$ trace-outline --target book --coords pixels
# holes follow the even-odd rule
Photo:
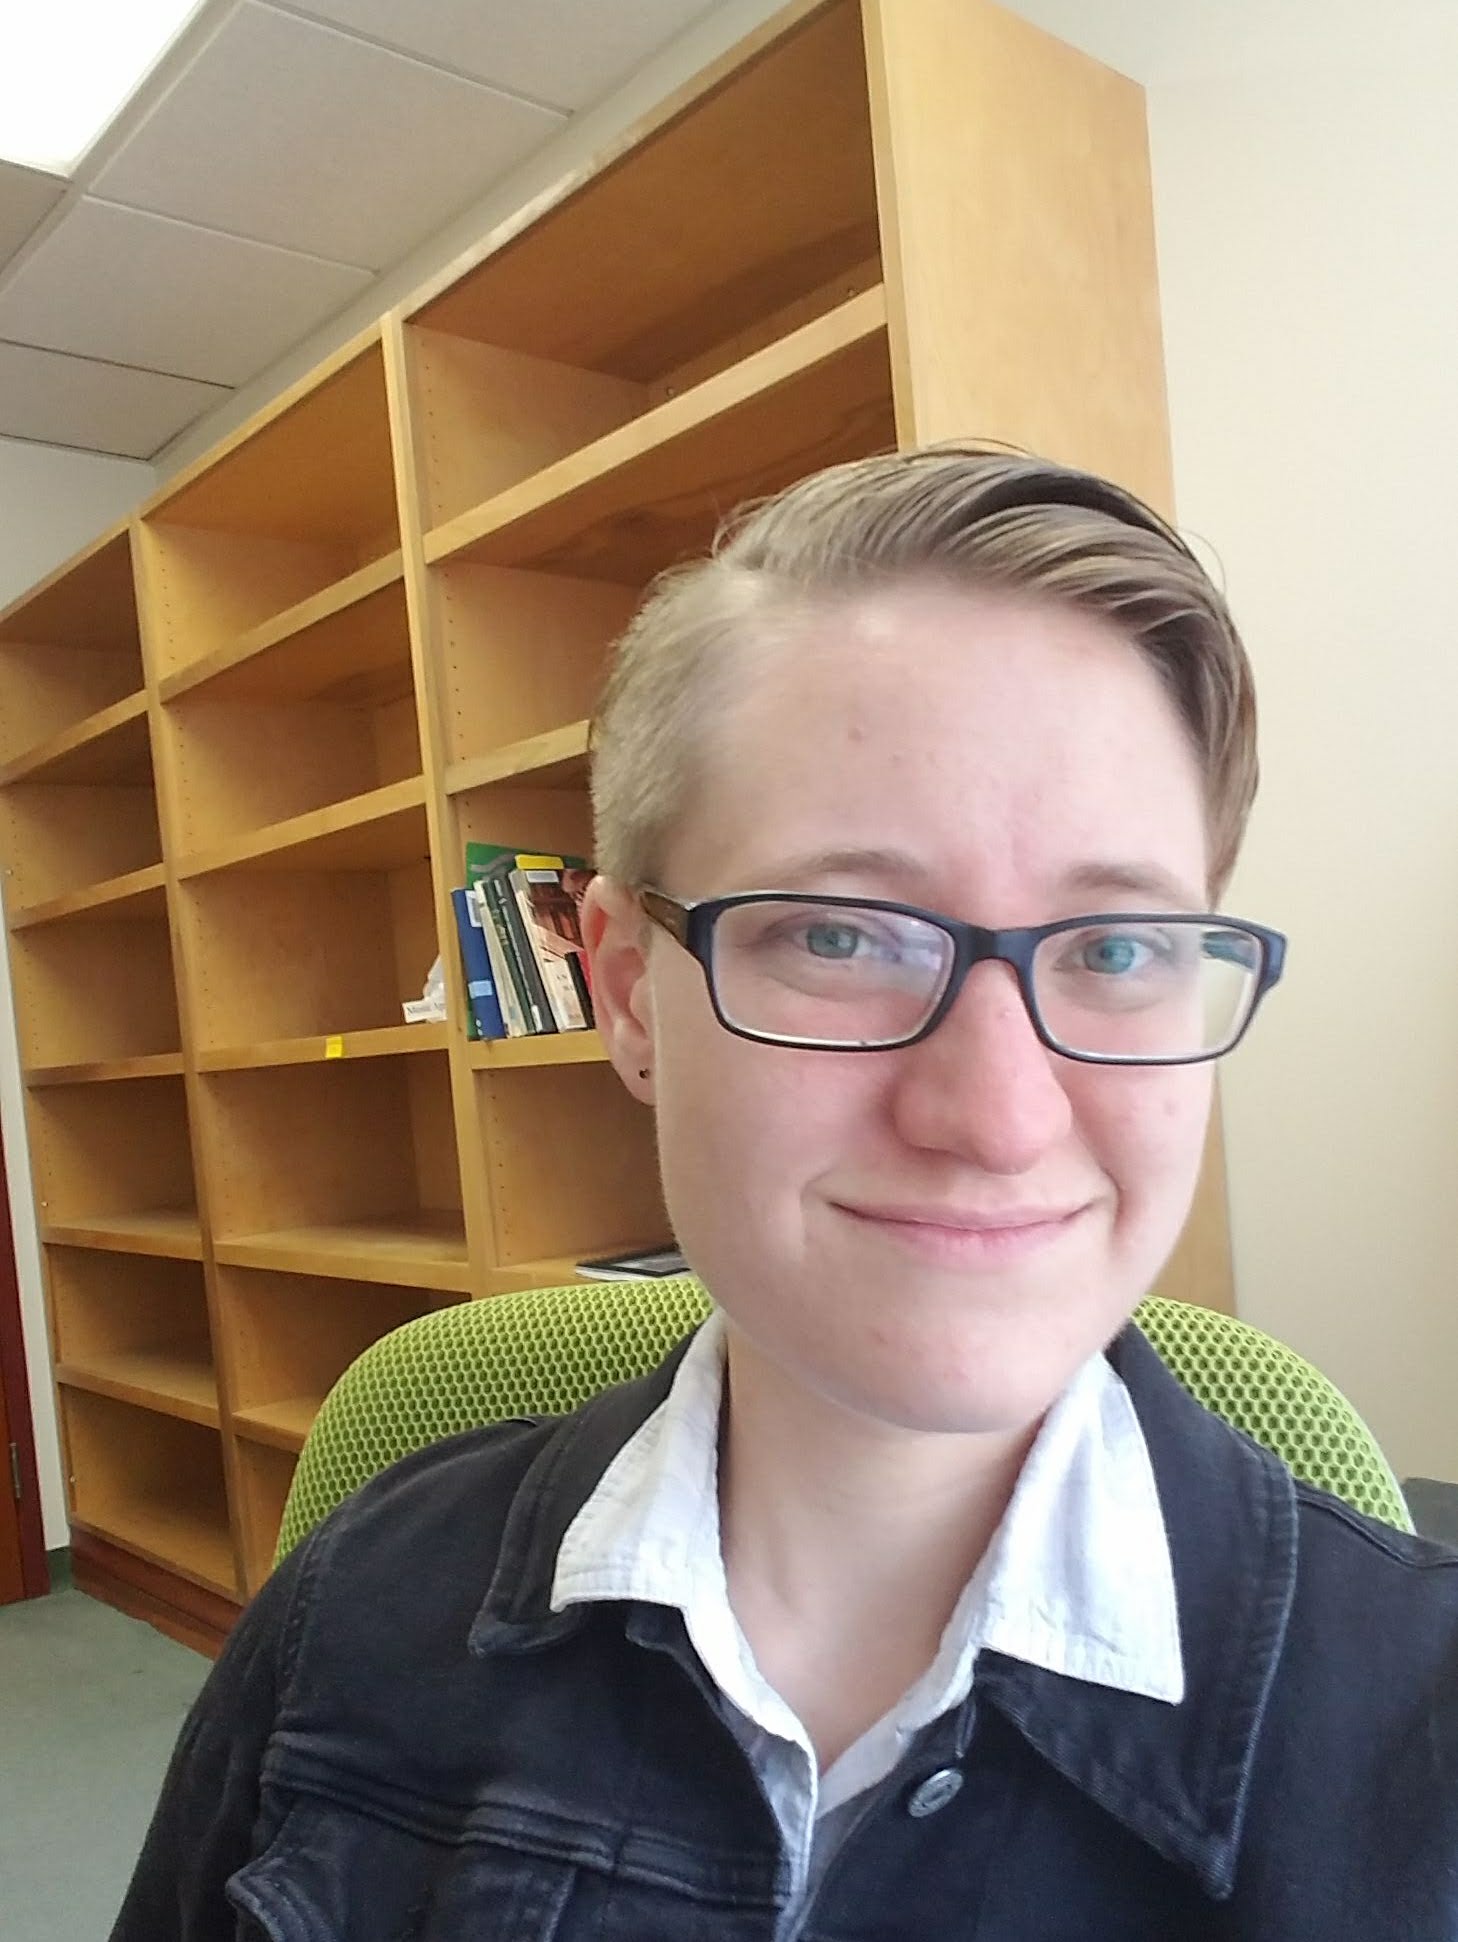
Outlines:
[[[468,1037],[491,1039],[507,1036],[506,1024],[498,998],[489,954],[474,900],[465,888],[452,890],[452,901],[460,937],[468,1003]]]
[[[581,921],[581,907],[585,893],[596,872],[589,866],[574,859],[567,859],[561,871],[561,885],[571,898],[573,910],[573,921],[577,947],[566,959],[577,987],[588,1027],[595,1026],[595,1009],[592,991],[592,977],[590,960],[584,943]]]
[[[468,842],[466,846],[466,874],[468,886],[478,884],[487,915],[500,939],[520,1004],[528,1034],[556,1031],[557,1027],[514,897],[503,884],[500,870],[517,867],[518,856],[526,854],[498,845]],[[533,855],[528,860],[551,862]]]
[[[489,913],[501,938],[529,1032],[549,1032],[561,1029],[529,934],[526,917],[509,879],[514,870],[539,869],[571,872],[576,897],[593,875],[581,858],[528,852],[505,846],[471,841],[465,845],[467,886],[481,884]]]
[[[558,1029],[584,1029],[591,1023],[569,961],[582,951],[582,941],[575,900],[563,883],[563,868],[514,868],[508,876]]]
[[[567,963],[576,984],[588,1027],[595,1025],[595,1012],[592,995],[589,965],[585,950],[569,955]]]
[[[486,946],[494,980],[498,1002],[502,1011],[507,1035],[513,1037],[528,1035],[530,1030],[508,960],[506,946],[487,907],[484,884],[479,882],[468,887],[466,893],[473,907],[475,921],[479,923]]]
[[[664,1247],[581,1261],[576,1264],[577,1272],[592,1278],[608,1280],[621,1279],[625,1280],[686,1274],[690,1271],[684,1256],[675,1246]]]
[[[498,935],[504,940],[510,970],[515,980],[529,1032],[542,1033],[556,1031],[556,1023],[514,894],[502,875],[489,875],[481,880],[481,892]]]
[[[471,1041],[479,1040],[481,1034],[470,992],[471,970],[472,957],[467,945],[466,930],[472,920],[468,916],[463,918],[461,907],[457,899],[458,893],[452,890],[452,904],[462,956],[463,978],[465,983],[467,1000],[465,1022],[466,1038]],[[472,902],[469,890],[465,894],[468,908]]]

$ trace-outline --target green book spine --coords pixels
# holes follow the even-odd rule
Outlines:
[[[556,1031],[556,1025],[513,895],[500,875],[487,875],[481,880],[490,910],[506,943],[510,965],[522,999],[523,1009],[532,1030],[539,1033]]]

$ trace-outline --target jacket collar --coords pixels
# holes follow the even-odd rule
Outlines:
[[[1284,1465],[1194,1402],[1137,1327],[1129,1325],[1107,1351],[1132,1398],[1147,1443],[1169,1535],[1186,1676],[1186,1698],[1177,1706],[1073,1679],[987,1650],[979,1658],[974,1692],[1008,1718],[1051,1766],[1157,1851],[1190,1870],[1216,1900],[1231,1893],[1251,1769],[1296,1585],[1295,1489]],[[687,1341],[647,1376],[603,1393],[550,1433],[521,1482],[506,1522],[494,1575],[470,1635],[470,1649],[479,1654],[544,1649],[585,1624],[594,1607],[581,1603],[554,1614],[550,1600],[557,1556],[567,1530],[617,1452],[666,1399]]]
[[[978,1665],[981,1696],[1000,1710],[1053,1767],[1165,1857],[1188,1868],[1215,1900],[1232,1892],[1252,1766],[1287,1627],[1295,1587],[1297,1534],[1295,1486],[1284,1464],[1202,1407],[1188,1394],[1137,1327],[1129,1325],[1108,1352],[1128,1387],[1148,1443],[1169,1536],[1186,1672],[1186,1698],[1177,1708],[1055,1675],[990,1652]]]
[[[599,1394],[553,1429],[526,1471],[508,1513],[490,1586],[471,1631],[470,1648],[477,1653],[530,1650],[569,1635],[590,1616],[591,1606],[576,1605],[554,1614],[550,1602],[557,1557],[567,1530],[600,1481],[611,1460],[666,1399],[692,1335],[679,1342],[662,1363],[642,1377]]]

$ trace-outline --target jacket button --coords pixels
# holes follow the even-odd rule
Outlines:
[[[937,1771],[917,1785],[907,1799],[907,1811],[912,1817],[922,1818],[932,1815],[949,1803],[963,1787],[963,1774],[949,1768]]]

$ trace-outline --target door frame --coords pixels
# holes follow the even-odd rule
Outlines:
[[[11,1224],[3,1136],[0,1131],[0,1392],[3,1396],[10,1437],[18,1451],[21,1497],[16,1506],[20,1546],[22,1595],[27,1598],[43,1596],[50,1588],[40,1496],[40,1481],[35,1446],[14,1240]],[[0,1489],[10,1491],[11,1482],[8,1452],[0,1448]]]

